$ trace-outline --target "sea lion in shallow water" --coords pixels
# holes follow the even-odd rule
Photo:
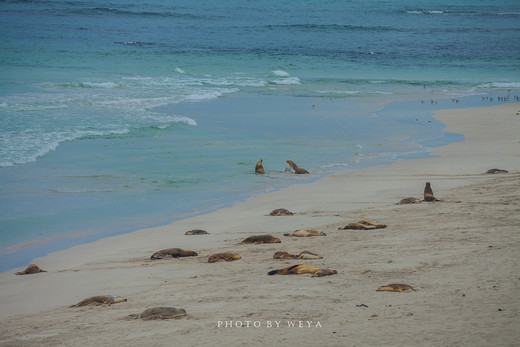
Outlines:
[[[508,171],[506,170],[494,168],[495,169],[490,169],[486,171],[486,174],[499,174],[508,173]]]
[[[24,271],[14,273],[17,275],[21,275],[34,274],[42,272],[48,272],[40,268],[35,264],[32,264],[28,266]]]
[[[285,161],[289,164],[290,168],[294,170],[295,174],[308,174],[310,173],[306,170],[297,166],[293,161],[289,160]]]
[[[332,275],[337,274],[337,272],[336,270],[326,269],[320,269],[320,270],[314,273],[312,277],[320,277]]]
[[[191,250],[186,250],[178,248],[168,248],[170,249],[166,249],[155,252],[151,257],[152,260],[161,259],[168,256],[175,258],[182,257],[195,256],[199,255],[197,253]]]
[[[381,286],[376,290],[378,291],[382,291],[401,292],[414,291],[416,290],[409,285],[407,284],[389,284],[387,285]]]
[[[363,220],[356,223],[350,223],[343,227],[338,228],[338,230],[348,230],[346,229],[355,230],[369,230],[382,228],[386,228],[387,226],[388,225],[375,223]]]
[[[297,230],[291,233],[287,233],[283,235],[285,236],[301,237],[320,236],[326,236],[326,233],[310,228],[307,228],[303,229]]]
[[[294,215],[293,213],[288,210],[284,208],[279,208],[274,210],[269,213],[269,216],[287,216]]]
[[[280,275],[301,274],[309,273],[313,274],[319,271],[321,269],[319,268],[315,268],[305,264],[298,264],[290,267],[273,270],[268,272],[268,275],[276,275],[276,274]]]
[[[405,198],[399,201],[398,205],[405,204],[421,203],[422,201],[423,200],[413,197],[407,197],[409,198]]]
[[[270,235],[257,235],[255,236],[251,236],[243,240],[242,243],[248,244],[253,243],[281,243],[281,239],[274,237]]]
[[[79,307],[88,305],[93,304],[99,304],[97,305],[103,304],[109,306],[113,304],[124,302],[128,301],[125,297],[109,295],[102,295],[100,296],[95,296],[87,298],[74,305],[70,306],[71,307]]]
[[[184,234],[187,235],[205,235],[210,234],[207,231],[198,229],[196,229],[188,231]]]
[[[256,164],[255,169],[255,173],[258,174],[263,174],[265,173],[262,163],[263,162],[261,158]]]
[[[241,259],[241,256],[238,254],[229,252],[226,252],[222,253],[217,253],[210,256],[209,255],[208,261],[209,263],[213,263],[218,261],[222,259],[222,260],[231,261],[237,260]]]
[[[426,184],[424,190],[424,201],[431,202],[436,201],[440,201],[436,198],[435,198],[431,187],[430,182],[426,182]]]
[[[145,310],[139,314],[132,314],[126,317],[129,319],[141,319],[146,320],[165,319],[169,319],[178,318],[186,316],[186,312],[183,308],[165,307],[153,307]]]

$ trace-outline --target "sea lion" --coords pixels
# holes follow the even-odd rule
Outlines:
[[[132,314],[126,317],[129,319],[141,319],[146,320],[165,319],[169,319],[178,318],[186,316],[186,310],[181,308],[167,307],[153,307],[145,310],[139,314]]]
[[[319,268],[315,268],[305,264],[299,264],[284,268],[273,270],[268,272],[268,275],[273,275],[277,274],[280,275],[301,274],[309,273],[313,274],[319,271],[321,269]]]
[[[297,256],[301,259],[307,259],[305,260],[314,259],[323,259],[323,257],[317,254],[307,251],[303,251]]]
[[[287,216],[294,215],[293,213],[288,210],[284,208],[279,208],[274,210],[269,213],[270,216]]]
[[[312,277],[320,277],[337,274],[337,272],[336,270],[326,269],[320,269],[320,270],[314,273]]]
[[[409,285],[407,284],[389,284],[387,285],[381,286],[376,290],[378,291],[382,291],[401,292],[414,291],[416,290]]]
[[[422,201],[423,200],[413,197],[407,197],[409,198],[405,198],[399,201],[398,205],[405,204],[421,203]]]
[[[281,243],[281,240],[277,238],[270,235],[258,235],[254,236],[251,236],[243,240],[242,243],[248,244],[253,243]]]
[[[92,304],[96,304],[98,305],[103,304],[109,306],[113,304],[124,302],[128,301],[125,297],[109,295],[101,295],[99,296],[95,296],[87,298],[74,305],[70,306],[71,307],[79,307],[88,305]]]
[[[25,270],[20,272],[17,272],[14,274],[19,275],[34,274],[42,272],[48,272],[40,268],[35,264],[30,264]]]
[[[217,262],[218,261],[222,259],[228,261],[228,262],[231,261],[241,259],[241,256],[238,254],[233,253],[229,252],[225,252],[223,253],[217,253],[212,255],[208,258],[208,262],[211,263]]]
[[[207,231],[198,229],[196,229],[188,231],[184,234],[187,235],[203,235],[210,234]]]
[[[186,250],[178,248],[168,248],[170,249],[166,249],[155,252],[151,257],[152,260],[161,259],[167,256],[170,256],[174,258],[182,257],[195,256],[199,255],[195,252],[191,250]]]
[[[297,259],[300,257],[297,255],[291,254],[287,252],[281,251],[277,251],[279,252],[275,252],[274,256],[273,254],[273,259]]]
[[[434,197],[434,195],[431,187],[430,182],[426,182],[426,184],[424,190],[424,201],[430,202],[434,201],[438,201],[438,199]]]
[[[255,172],[255,173],[259,174],[263,174],[265,173],[264,169],[262,165],[262,159],[261,159],[256,163]]]
[[[303,237],[318,236],[326,236],[326,233],[325,233],[321,231],[315,230],[311,228],[307,228],[303,229],[297,230],[291,233],[287,233],[283,235],[286,236]]]
[[[310,173],[306,170],[297,166],[293,161],[289,160],[285,161],[289,164],[290,168],[294,170],[295,174],[308,174]]]
[[[388,225],[375,223],[363,220],[356,223],[350,223],[343,227],[338,228],[338,230],[345,230],[349,229],[354,230],[369,230],[382,228],[386,228],[387,226]]]
[[[497,174],[508,173],[508,171],[506,170],[494,168],[495,169],[490,169],[486,171],[486,174]]]

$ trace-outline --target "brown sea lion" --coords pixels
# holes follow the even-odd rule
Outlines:
[[[264,169],[262,165],[262,159],[261,159],[256,163],[255,172],[255,173],[259,174],[263,174],[265,173]]]
[[[233,253],[229,252],[226,252],[222,253],[217,253],[210,256],[209,255],[208,261],[209,263],[213,263],[218,261],[222,259],[227,261],[229,261],[227,262],[236,260],[241,259],[241,256],[238,254]]]
[[[387,226],[388,225],[375,223],[363,220],[356,223],[350,223],[343,227],[338,228],[338,230],[348,230],[346,229],[355,230],[369,230],[382,228],[386,228]]]
[[[289,164],[290,168],[294,170],[295,174],[308,174],[310,173],[306,170],[297,166],[293,161],[289,160],[285,161]]]
[[[438,199],[434,197],[434,195],[431,187],[430,182],[426,182],[426,184],[424,190],[424,201],[430,202],[434,201],[438,201]]]
[[[294,215],[293,213],[288,210],[284,208],[279,208],[274,210],[269,213],[270,216],[287,216]]]
[[[274,256],[273,254],[273,259],[297,259],[300,257],[297,255],[291,254],[287,252],[281,251],[277,251],[279,252],[275,252]]]
[[[320,270],[314,273],[312,277],[320,277],[337,274],[337,272],[336,270],[326,269],[320,269]]]
[[[184,234],[187,235],[205,235],[210,234],[207,231],[198,229],[196,229],[188,231]]]
[[[278,269],[268,272],[268,275],[273,275],[277,274],[280,275],[301,274],[309,273],[313,274],[319,271],[321,269],[319,268],[315,268],[305,264],[299,264],[284,268]]]
[[[39,268],[36,264],[32,264],[28,266],[24,271],[14,273],[17,275],[21,275],[34,274],[42,272],[48,272]]]
[[[151,257],[152,260],[161,259],[167,256],[170,256],[174,258],[182,257],[195,256],[199,255],[195,252],[191,250],[186,250],[178,248],[168,248],[170,249],[166,249],[155,252]]]
[[[506,170],[494,168],[495,169],[490,169],[486,171],[486,174],[499,174],[508,173],[508,171]]]
[[[409,198],[405,198],[399,201],[398,205],[405,204],[421,203],[422,201],[423,200],[413,197],[407,197]]]
[[[167,319],[180,318],[186,316],[186,312],[183,308],[165,307],[152,307],[154,308],[149,308],[145,310],[139,314],[132,314],[126,317],[129,319],[141,319],[146,320]]]
[[[70,306],[71,307],[79,307],[88,305],[93,304],[101,305],[102,304],[109,306],[113,304],[124,302],[128,301],[125,297],[109,295],[101,295],[99,296],[95,296],[87,298],[74,305]]]
[[[274,237],[270,235],[257,235],[255,236],[251,236],[243,240],[242,243],[250,244],[251,243],[281,243],[281,239]]]
[[[311,228],[307,228],[303,229],[297,230],[291,233],[287,233],[283,235],[286,236],[301,237],[320,236],[326,236],[326,233],[325,233],[321,231],[315,230]]]
[[[389,284],[387,285],[381,286],[376,290],[379,291],[384,291],[399,292],[414,291],[416,290],[409,285],[407,284]]]
[[[307,251],[303,251],[297,256],[301,259],[307,259],[305,260],[314,259],[323,259],[323,257],[317,254]]]

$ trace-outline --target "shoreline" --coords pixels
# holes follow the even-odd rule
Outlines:
[[[0,273],[0,319],[3,323],[0,332],[0,342],[15,346],[70,344],[88,339],[88,344],[116,345],[149,341],[151,331],[160,344],[172,339],[164,330],[175,329],[189,345],[214,339],[222,343],[278,341],[281,336],[270,335],[266,327],[253,331],[218,330],[216,321],[267,321],[272,320],[319,321],[325,336],[312,329],[282,331],[296,341],[320,341],[339,346],[346,338],[353,343],[382,344],[384,334],[390,341],[402,343],[400,333],[410,338],[410,331],[417,332],[415,343],[426,342],[419,335],[434,342],[463,341],[470,337],[479,346],[493,340],[468,330],[477,318],[501,332],[501,341],[508,345],[519,337],[509,332],[520,305],[514,299],[519,280],[506,281],[515,262],[500,263],[514,254],[517,240],[511,233],[517,219],[518,199],[509,193],[518,186],[520,166],[517,132],[520,103],[496,106],[438,111],[434,116],[446,125],[445,131],[465,134],[465,141],[434,148],[430,158],[401,160],[391,164],[365,169],[343,171],[308,184],[293,186],[258,196],[211,213],[177,221],[168,225],[116,236],[50,254],[33,261],[49,273],[17,277],[11,272]],[[305,248],[325,256],[311,265],[336,269],[339,275],[315,279],[305,276],[265,276],[267,270],[290,265],[296,262],[272,260],[273,251],[282,250],[294,253]],[[189,316],[184,320],[159,322],[155,324],[123,321],[119,318],[151,306],[185,307]],[[276,236],[304,227],[315,227],[328,233],[325,238],[283,239],[279,245],[239,245],[240,240],[252,234],[272,234]],[[109,307],[89,307],[75,310],[66,307],[86,297],[101,294],[125,295],[130,302]],[[494,277],[493,305],[499,305],[500,300],[509,300],[501,319],[496,317],[497,309],[470,317],[490,295],[486,286],[477,291],[474,287],[487,281],[478,272]],[[198,257],[150,262],[149,257],[154,251],[169,247],[196,249]],[[405,294],[375,295],[374,284],[388,281],[409,281],[419,291]],[[384,232],[337,231],[337,226],[362,219],[389,224]],[[400,199],[410,196],[421,198],[425,181],[430,181],[436,196],[445,202],[395,206]],[[242,260],[229,263],[207,264],[207,256],[218,251],[236,251],[242,255]],[[454,340],[444,340],[436,335],[454,320],[462,330],[448,332]],[[297,213],[291,217],[266,217],[271,210],[283,207]],[[203,228],[211,234],[204,236],[185,236],[184,231]],[[27,326],[43,325],[46,330],[20,336]],[[485,170],[495,168],[510,170],[506,175],[484,175]],[[496,263],[487,271],[489,249],[492,245]],[[498,194],[506,194],[507,203],[501,204]],[[467,304],[458,302],[468,292]],[[365,302],[370,309],[355,308]],[[477,254],[483,263],[474,264]],[[488,205],[479,204],[479,200],[489,201]],[[79,321],[81,328],[72,331]],[[447,309],[450,319],[443,317]],[[493,238],[487,235],[491,227]]]

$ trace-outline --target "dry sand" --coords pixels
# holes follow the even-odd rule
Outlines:
[[[440,111],[435,116],[447,125],[446,131],[464,133],[466,141],[433,149],[434,158],[405,160],[386,166],[343,172],[306,185],[299,185],[260,196],[213,213],[179,221],[170,225],[105,239],[52,254],[33,261],[49,272],[17,277],[13,271],[0,274],[0,346],[195,346],[216,345],[245,346],[290,345],[363,346],[395,345],[424,346],[456,345],[469,346],[516,346],[520,340],[520,267],[520,127],[519,104],[506,104],[495,107]],[[172,306],[186,309],[188,317],[159,321],[125,320],[126,316],[154,306]],[[338,270],[338,275],[316,278],[309,275],[268,276],[267,271],[300,263]],[[129,301],[109,306],[67,307],[87,297],[101,294],[124,295]],[[196,257],[151,261],[149,256],[157,250],[172,247],[195,249],[200,255]],[[430,181],[435,195],[443,201],[410,205],[395,205],[400,199],[411,196],[422,198],[425,181]],[[320,260],[273,260],[272,255],[280,250],[296,253],[307,249],[323,256]],[[387,229],[367,230],[337,230],[341,226],[363,219],[388,224]],[[280,244],[243,245],[239,241],[253,234],[271,234],[282,239]],[[314,227],[328,235],[308,238],[290,238],[281,235],[303,227]],[[210,253],[236,251],[243,259],[233,262],[206,263]],[[408,283],[417,291],[404,293],[376,292],[377,287],[390,283]],[[272,210],[283,207],[297,213],[288,217],[265,216]],[[499,175],[482,174],[490,168],[508,169],[510,173]],[[205,229],[210,235],[184,236],[189,229]]]

